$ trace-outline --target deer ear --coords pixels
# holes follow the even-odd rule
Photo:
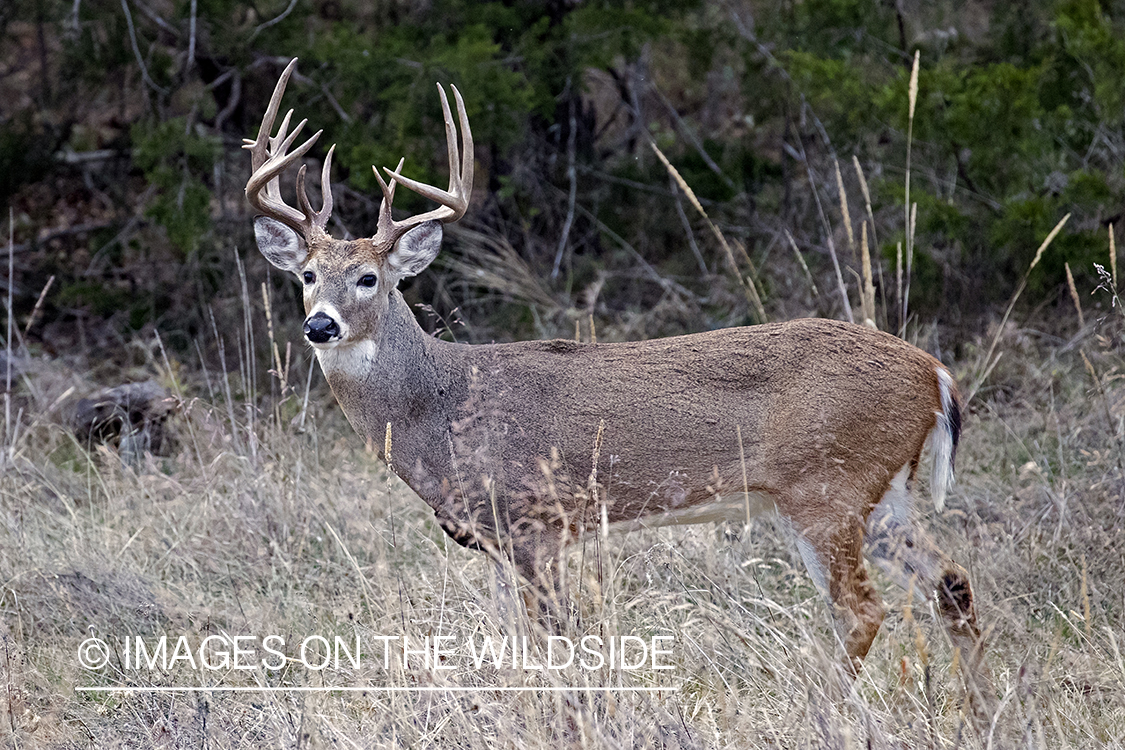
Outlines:
[[[400,279],[416,275],[426,268],[436,257],[440,249],[443,233],[441,221],[431,220],[421,224],[408,232],[402,237],[387,258],[390,268]]]
[[[265,216],[260,216],[255,219],[254,227],[257,243],[260,251],[272,265],[284,271],[299,273],[308,255],[307,247],[303,239],[293,229],[279,221]]]

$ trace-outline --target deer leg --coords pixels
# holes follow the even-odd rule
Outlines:
[[[520,631],[525,629],[522,624],[525,623],[525,613],[516,594],[517,588],[517,583],[511,563],[506,558],[499,556],[494,556],[491,582],[493,593],[494,615],[505,633],[512,636],[518,635]]]
[[[946,555],[923,530],[913,522],[913,502],[909,485],[909,466],[905,466],[892,480],[884,496],[869,514],[866,525],[867,552],[885,574],[905,589],[912,590],[921,600],[928,600],[936,585],[939,573],[951,563]]]
[[[928,600],[935,589],[941,572],[952,563],[932,539],[907,516],[901,515],[883,501],[870,514],[866,527],[867,552],[873,560],[888,577],[921,600]]]
[[[976,722],[985,730],[990,725],[998,709],[995,697],[991,674],[985,658],[985,644],[979,627],[967,572],[951,561],[943,571],[937,585],[938,608],[944,621],[953,647],[959,651],[963,677]]]
[[[948,557],[925,532],[914,523],[908,514],[896,511],[903,504],[888,499],[896,490],[893,485],[886,498],[872,511],[867,524],[868,552],[884,572],[898,584],[921,600],[929,601],[935,592],[939,612],[953,647],[959,651],[959,661],[975,722],[986,731],[995,713],[996,705],[991,676],[985,658],[985,646],[977,620],[972,591],[967,572]]]
[[[847,671],[853,677],[862,663],[884,619],[884,608],[878,595],[870,581],[861,555],[863,536],[859,521],[841,526],[826,524],[822,518],[809,525],[803,527],[797,519],[792,519],[797,536],[797,545],[803,560],[817,586],[827,597],[832,605],[836,626],[847,656]]]
[[[566,593],[562,576],[565,565],[564,550],[565,546],[563,534],[553,526],[523,530],[520,534],[513,530],[512,561],[516,571],[526,584],[523,591],[525,604],[529,615],[533,613],[539,623],[548,634],[560,634],[565,626],[568,609]]]

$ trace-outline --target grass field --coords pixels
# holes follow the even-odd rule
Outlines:
[[[297,428],[301,394],[260,398],[261,410],[249,411],[212,379],[182,374],[189,368],[156,354],[148,370],[180,395],[173,454],[126,465],[109,446],[85,448],[60,424],[70,388],[89,388],[80,375],[43,360],[21,360],[0,487],[0,733],[4,747],[318,748],[323,747],[904,747],[1125,747],[1125,483],[1123,479],[1120,319],[1113,314],[1082,329],[1063,321],[1052,332],[1010,324],[997,337],[1001,359],[968,405],[957,487],[942,516],[919,494],[923,523],[973,578],[1001,710],[987,734],[972,731],[948,643],[932,611],[878,577],[890,613],[853,690],[840,695],[830,615],[784,535],[772,522],[665,529],[589,540],[571,553],[571,588],[583,614],[578,635],[669,637],[659,663],[673,668],[531,670],[544,654],[533,649],[529,663],[474,666],[468,646],[509,632],[495,600],[492,567],[484,556],[449,543],[424,504],[359,443],[323,387],[315,388],[303,431]],[[208,636],[251,636],[253,669],[207,668],[181,655],[165,669],[140,666],[123,638],[143,637],[149,653],[163,634],[171,657],[180,636],[193,652]],[[300,660],[299,644],[309,635],[363,644],[364,658],[316,670]],[[961,346],[963,362],[951,362],[966,391],[977,383],[987,340]],[[255,692],[111,692],[80,687],[255,687]],[[83,669],[78,647],[92,636],[109,646],[107,666]],[[403,653],[395,635],[419,650],[427,637],[448,636],[443,660]],[[263,667],[261,638],[273,634],[279,655]],[[316,667],[324,644],[313,640],[305,661]]]

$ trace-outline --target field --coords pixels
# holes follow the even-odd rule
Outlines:
[[[0,5],[0,192],[3,199],[0,466],[0,748],[895,748],[1124,748],[1125,741],[1125,319],[1113,242],[1125,200],[1125,21],[1114,3],[1068,0],[1046,3],[737,0],[513,3],[509,0],[191,2],[10,0]],[[301,61],[284,101],[325,137],[302,157],[316,206],[336,189],[332,236],[369,236],[380,222],[379,188],[369,168],[408,159],[405,174],[443,186],[449,178],[435,80],[464,92],[477,144],[470,214],[448,229],[439,259],[402,287],[426,331],[475,343],[533,338],[627,341],[812,315],[877,322],[950,366],[965,401],[957,483],[940,514],[928,499],[928,464],[915,491],[920,524],[970,574],[994,683],[995,713],[974,715],[934,602],[899,589],[873,569],[888,615],[855,682],[843,677],[841,641],[785,526],[771,518],[614,534],[592,531],[571,548],[566,575],[576,617],[560,638],[534,630],[506,568],[449,540],[428,508],[379,457],[395,444],[364,445],[344,419],[301,333],[300,291],[254,250],[244,138],[257,132],[278,75],[294,56]],[[94,429],[88,397],[127,382],[158,396],[118,414],[136,428]],[[421,212],[424,201],[401,189],[396,211]],[[336,166],[320,172],[333,142]],[[281,178],[287,196],[297,163]]]
[[[248,409],[237,370],[226,380],[170,358],[150,341],[148,371],[176,395],[170,454],[124,460],[110,445],[82,445],[62,423],[66,402],[91,385],[59,359],[13,358],[16,368],[0,491],[0,732],[4,747],[318,748],[323,747],[936,747],[1125,747],[1125,494],[1121,446],[1125,401],[1119,386],[1121,319],[1101,292],[1102,310],[1083,329],[1065,316],[1037,326],[1010,322],[987,338],[960,343],[953,366],[969,401],[956,490],[940,516],[919,492],[921,522],[972,576],[1001,710],[985,732],[969,724],[954,659],[934,612],[878,577],[889,614],[854,689],[841,691],[830,615],[782,530],[769,520],[588,537],[570,556],[571,588],[581,611],[580,635],[632,636],[665,651],[636,668],[638,640],[630,641],[625,667],[534,669],[546,656],[533,638],[527,662],[472,662],[484,639],[525,632],[498,607],[494,569],[485,557],[449,542],[425,505],[354,437],[317,373],[306,412],[301,357],[288,375],[301,388],[257,396],[260,409]],[[83,669],[79,645],[93,636],[107,644],[107,666]],[[234,686],[254,691],[113,692],[88,688]],[[319,661],[338,636],[347,647],[361,643],[362,659]],[[228,641],[213,640],[207,657],[198,649],[208,636],[247,637],[239,669]],[[987,374],[980,363],[994,338],[1001,359]],[[917,343],[933,348],[937,331],[924,330]],[[136,638],[154,662],[137,664]],[[157,663],[159,636],[167,636],[164,663]]]

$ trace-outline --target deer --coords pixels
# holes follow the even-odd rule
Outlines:
[[[323,131],[292,147],[306,120],[289,132],[292,109],[271,135],[295,58],[280,76],[255,140],[245,140],[253,166],[246,188],[258,249],[273,266],[294,276],[303,285],[304,334],[339,405],[353,427],[430,508],[444,531],[457,543],[507,561],[531,593],[542,621],[561,618],[566,547],[588,531],[741,520],[770,511],[782,518],[816,587],[829,602],[847,671],[854,677],[876,636],[886,611],[865,567],[864,550],[894,580],[920,598],[936,603],[974,700],[988,704],[993,699],[969,575],[935,544],[913,518],[912,492],[926,444],[933,458],[929,489],[938,512],[953,482],[962,406],[951,372],[934,357],[897,337],[862,325],[812,318],[633,342],[526,341],[472,345],[445,341],[425,333],[397,287],[402,280],[420,273],[438,256],[445,225],[465,216],[472,193],[475,151],[464,101],[454,86],[457,126],[440,83],[450,176],[446,191],[411,179],[396,170],[373,168],[383,195],[375,235],[339,241],[325,229],[333,208],[330,175],[334,145],[323,160],[320,210],[314,210],[306,193],[304,163],[296,173],[297,208],[282,200],[279,177],[310,150]],[[400,185],[436,203],[438,208],[396,221],[391,214],[395,188]]]

